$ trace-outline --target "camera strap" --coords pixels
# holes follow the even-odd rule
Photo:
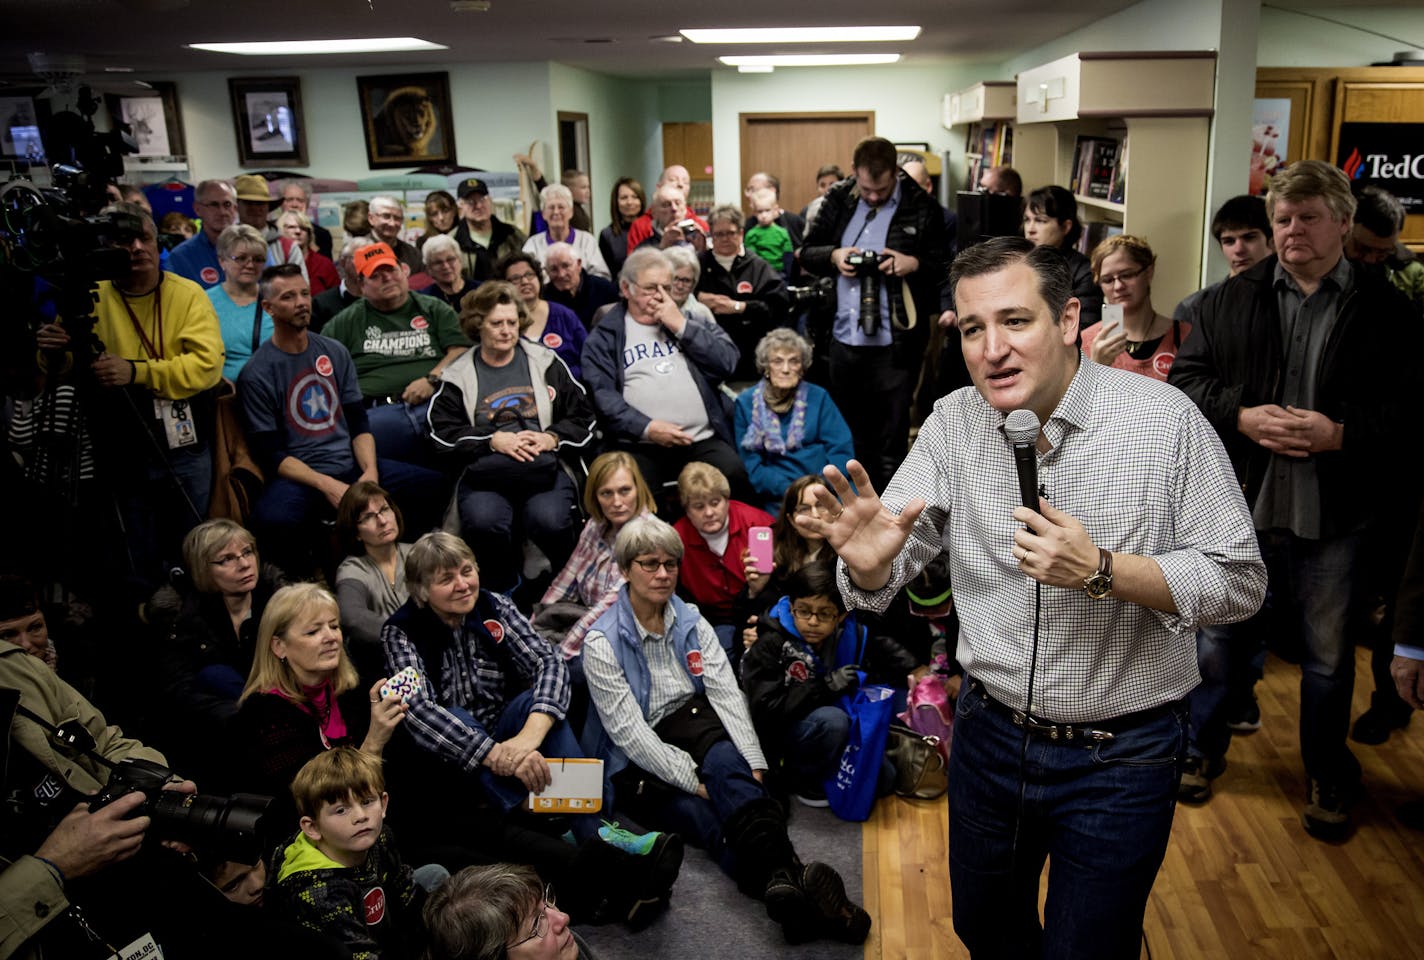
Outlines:
[[[135,331],[149,359],[164,359],[162,308],[162,272],[160,271],[158,283],[151,293],[154,299],[153,312],[153,326],[154,334],[152,339],[141,325],[125,293],[115,288],[118,293]]]
[[[116,764],[109,760],[97,751],[97,744],[93,736],[77,719],[66,721],[56,725],[17,703],[15,707],[15,713],[34,723],[49,734],[52,742],[64,751],[81,753],[98,763],[112,770],[117,768]]]

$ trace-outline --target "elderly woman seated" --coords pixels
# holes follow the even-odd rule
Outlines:
[[[673,246],[663,251],[672,265],[672,299],[685,316],[702,320],[708,323],[716,323],[713,313],[693,295],[701,275],[701,266],[695,253],[688,246]]]
[[[430,403],[429,424],[437,449],[464,467],[451,508],[457,515],[461,532],[486,560],[490,587],[508,591],[518,584],[525,536],[538,546],[557,570],[571,554],[578,487],[562,457],[575,455],[592,441],[594,414],[584,391],[550,349],[520,336],[531,322],[515,287],[493,279],[480,286],[464,305],[460,324],[477,345],[445,368],[440,385]]]
[[[776,513],[783,493],[797,477],[819,473],[829,463],[844,472],[848,461],[855,455],[849,427],[826,390],[803,379],[812,362],[812,345],[788,327],[769,331],[755,346],[755,365],[762,379],[739,394],[735,406],[735,432],[739,452],[753,486],[769,512]]]
[[[408,599],[403,566],[412,545],[398,541],[404,530],[403,515],[388,493],[372,480],[358,480],[347,489],[337,507],[336,531],[348,555],[335,570],[334,587],[340,610],[342,627],[351,656],[363,677],[378,677],[382,662],[380,634],[386,619]]]
[[[267,245],[261,233],[247,224],[232,224],[219,235],[216,246],[224,280],[206,291],[218,317],[225,353],[223,376],[235,382],[242,368],[261,344],[272,336],[273,320],[260,306],[258,281],[267,258]]]
[[[733,378],[748,381],[754,375],[750,358],[757,343],[766,332],[787,322],[790,303],[783,277],[759,257],[742,251],[743,214],[739,208],[731,205],[720,205],[709,216],[712,248],[700,254],[701,274],[696,291],[697,300],[710,309],[721,327],[727,331],[739,350],[741,359]]]
[[[581,378],[581,352],[588,332],[573,310],[563,305],[545,300],[541,294],[544,277],[542,265],[531,253],[515,252],[502,257],[494,266],[494,278],[505,281],[514,286],[530,319],[530,325],[521,331],[521,335],[556,352],[568,368],[575,379]]]
[[[626,580],[615,605],[598,620],[583,644],[585,673],[593,705],[582,739],[590,754],[604,759],[621,807],[646,824],[679,832],[708,851],[748,895],[764,901],[768,916],[781,925],[787,942],[798,943],[824,936],[859,944],[869,935],[870,917],[847,897],[841,877],[825,863],[802,864],[787,834],[784,811],[762,786],[767,765],[729,662],[709,624],[675,595],[684,544],[670,525],[650,516],[629,520],[615,541],[615,555]]]
[[[749,530],[755,526],[771,527],[774,518],[755,507],[730,499],[730,483],[717,468],[702,462],[692,462],[683,469],[678,478],[678,493],[685,515],[676,521],[675,528],[685,548],[680,582],[683,594],[698,604],[700,614],[712,624],[722,646],[739,661],[741,648],[734,646],[734,607],[752,584],[760,588],[771,570],[760,571],[749,556]]]
[[[533,621],[542,634],[559,644],[577,682],[582,682],[582,665],[578,657],[588,628],[616,599],[618,590],[625,582],[612,553],[616,535],[628,521],[637,516],[651,516],[656,510],[654,499],[634,459],[627,452],[613,451],[598,456],[590,467],[582,501],[588,518],[572,555],[546,591]]]
[[[574,206],[571,190],[561,184],[551,184],[541,191],[541,210],[547,228],[530,236],[523,245],[523,251],[533,255],[542,266],[546,258],[549,246],[554,243],[565,242],[573,246],[584,267],[590,274],[611,280],[610,271],[599,249],[597,238],[587,231],[576,230],[571,223]]]
[[[463,261],[458,244],[452,237],[443,234],[426,236],[420,250],[425,269],[434,282],[417,292],[437,297],[459,312],[465,296],[479,285],[466,279],[462,271]]]

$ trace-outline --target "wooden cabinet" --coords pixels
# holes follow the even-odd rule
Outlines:
[[[987,121],[1012,120],[1016,115],[1015,99],[1016,85],[1013,81],[980,82],[966,89],[945,95],[944,102],[943,124],[946,128]]]
[[[704,217],[714,204],[713,173],[713,128],[711,123],[687,122],[669,122],[662,125],[663,152],[663,167],[679,164],[687,168],[691,179],[691,187],[688,204],[691,209]],[[653,200],[650,191],[649,204]]]
[[[1105,222],[1149,241],[1158,257],[1153,288],[1154,305],[1165,312],[1201,285],[1209,138],[1214,95],[1215,53],[1186,51],[1157,53],[1076,54],[1018,74],[1017,121],[1014,130],[1014,165],[1024,179],[1025,192],[1051,184],[1069,186],[1078,136],[1112,137],[1123,142],[1126,170],[1125,198],[1120,204],[1078,194],[1079,217],[1086,224]]]
[[[1384,67],[1324,68],[1257,68],[1255,97],[1289,99],[1291,104],[1286,160],[1318,159],[1333,163],[1339,161],[1341,128],[1344,123],[1367,122],[1416,124],[1424,131],[1424,67]],[[1407,216],[1401,240],[1416,250],[1424,250],[1424,213]],[[1424,153],[1424,136],[1420,136],[1418,150]]]

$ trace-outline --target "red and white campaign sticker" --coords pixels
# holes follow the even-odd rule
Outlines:
[[[562,337],[558,334],[554,332],[546,332],[542,339],[543,344],[549,348],[557,350],[563,343]]]
[[[737,284],[736,292],[742,294],[749,294],[753,292],[753,287],[751,283],[747,281],[742,281]]]
[[[365,918],[367,925],[375,925],[383,920],[386,909],[386,900],[383,888],[378,886],[373,888],[364,895],[363,900],[365,912]]]
[[[318,373],[324,376],[330,376],[333,372],[334,367],[332,362],[328,355],[323,354],[318,357],[315,363],[315,367]]]
[[[419,330],[423,330],[427,328],[429,324],[425,317],[422,315],[417,315],[411,319],[410,326],[414,329]]]
[[[215,284],[219,281],[220,277],[218,270],[212,267],[204,267],[200,272],[200,276],[203,283],[208,284]]]
[[[483,622],[485,628],[496,643],[501,642],[505,634],[505,630],[502,624],[496,619],[488,619]]]
[[[799,660],[791,662],[787,669],[787,677],[796,682],[803,682],[808,679],[809,671],[805,663]]]
[[[1175,358],[1175,354],[1171,353],[1161,353],[1153,358],[1153,366],[1156,373],[1164,379],[1168,376],[1171,366]]]
[[[686,658],[689,673],[693,676],[701,676],[703,673],[703,660],[700,650],[692,650],[687,653]]]

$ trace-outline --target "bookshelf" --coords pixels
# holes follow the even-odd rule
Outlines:
[[[965,126],[964,167],[963,189],[972,190],[976,188],[983,170],[987,167],[1012,163],[1013,156],[1016,85],[1011,81],[986,81],[957,92],[945,94],[943,124],[948,129]]]
[[[1159,258],[1154,281],[1154,301],[1165,310],[1201,285],[1208,149],[1215,80],[1214,52],[1170,51],[1147,53],[1080,53],[1019,73],[1014,142],[1014,165],[1024,179],[1025,192],[1048,184],[1071,185],[1074,173],[1075,149],[1081,136],[1117,140],[1125,171],[1122,202],[1075,193],[1085,230],[1100,223],[1146,238]]]

